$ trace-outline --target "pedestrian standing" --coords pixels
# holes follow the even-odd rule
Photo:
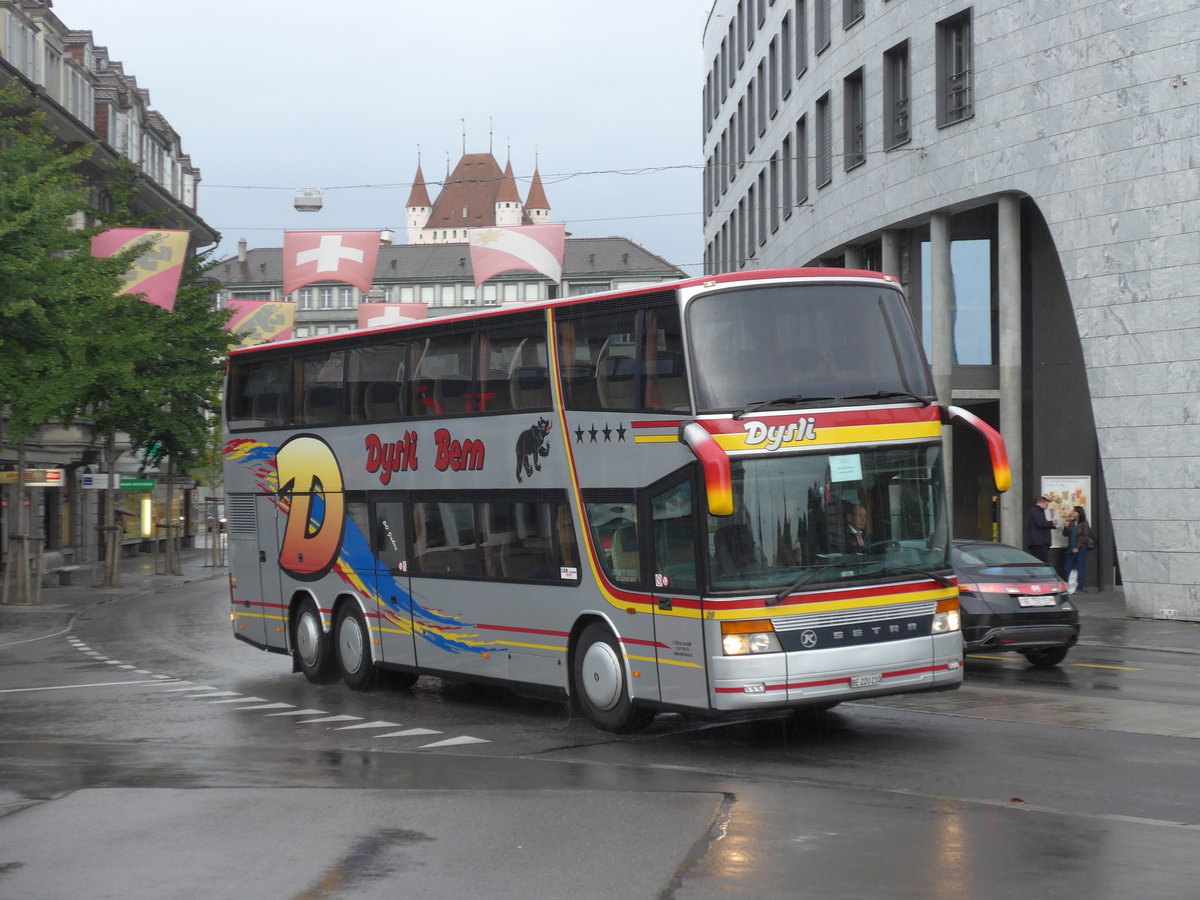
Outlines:
[[[1051,540],[1051,535],[1055,528],[1055,523],[1045,515],[1050,502],[1046,496],[1040,496],[1035,500],[1026,517],[1025,541],[1027,551],[1043,562],[1048,562],[1048,557]]]
[[[1094,547],[1094,535],[1084,509],[1076,505],[1065,519],[1062,532],[1067,539],[1067,544],[1063,566],[1063,577],[1070,585],[1070,577],[1073,572],[1076,577],[1076,584],[1070,592],[1083,591],[1085,586],[1086,563],[1088,551]]]

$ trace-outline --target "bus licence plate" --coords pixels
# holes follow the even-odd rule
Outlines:
[[[850,677],[850,687],[862,687],[878,685],[882,683],[882,674],[870,674],[868,675],[859,675]]]

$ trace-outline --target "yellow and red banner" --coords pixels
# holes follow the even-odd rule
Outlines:
[[[140,299],[169,311],[173,308],[188,248],[190,233],[185,230],[120,228],[107,231],[93,237],[91,245],[91,256],[106,259],[142,242],[150,243],[123,277],[126,285],[121,294],[141,295]]]
[[[293,335],[295,304],[286,302],[238,300],[234,299],[227,302],[227,307],[234,312],[227,324],[228,329],[241,337],[240,346],[252,346],[275,341],[289,340]]]

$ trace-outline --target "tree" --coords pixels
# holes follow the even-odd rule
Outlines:
[[[10,510],[17,524],[10,529],[9,570],[16,578],[15,602],[30,602],[29,561],[30,524],[24,506],[25,438],[66,411],[78,408],[75,384],[63,374],[71,369],[78,354],[78,316],[94,299],[112,295],[121,286],[120,273],[129,263],[124,254],[108,260],[95,260],[87,253],[92,232],[77,228],[71,220],[87,207],[88,189],[76,169],[92,152],[87,146],[72,151],[58,143],[26,90],[13,83],[0,88],[0,406],[6,421],[0,440],[18,449],[18,485]]]

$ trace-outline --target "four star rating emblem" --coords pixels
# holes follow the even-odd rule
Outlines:
[[[578,423],[573,432],[575,436],[577,444],[585,443],[585,437],[589,438],[586,443],[599,443],[626,442],[626,435],[628,430],[623,423],[618,423],[617,427],[613,428],[606,423],[603,428],[599,429],[591,422],[587,429]]]

